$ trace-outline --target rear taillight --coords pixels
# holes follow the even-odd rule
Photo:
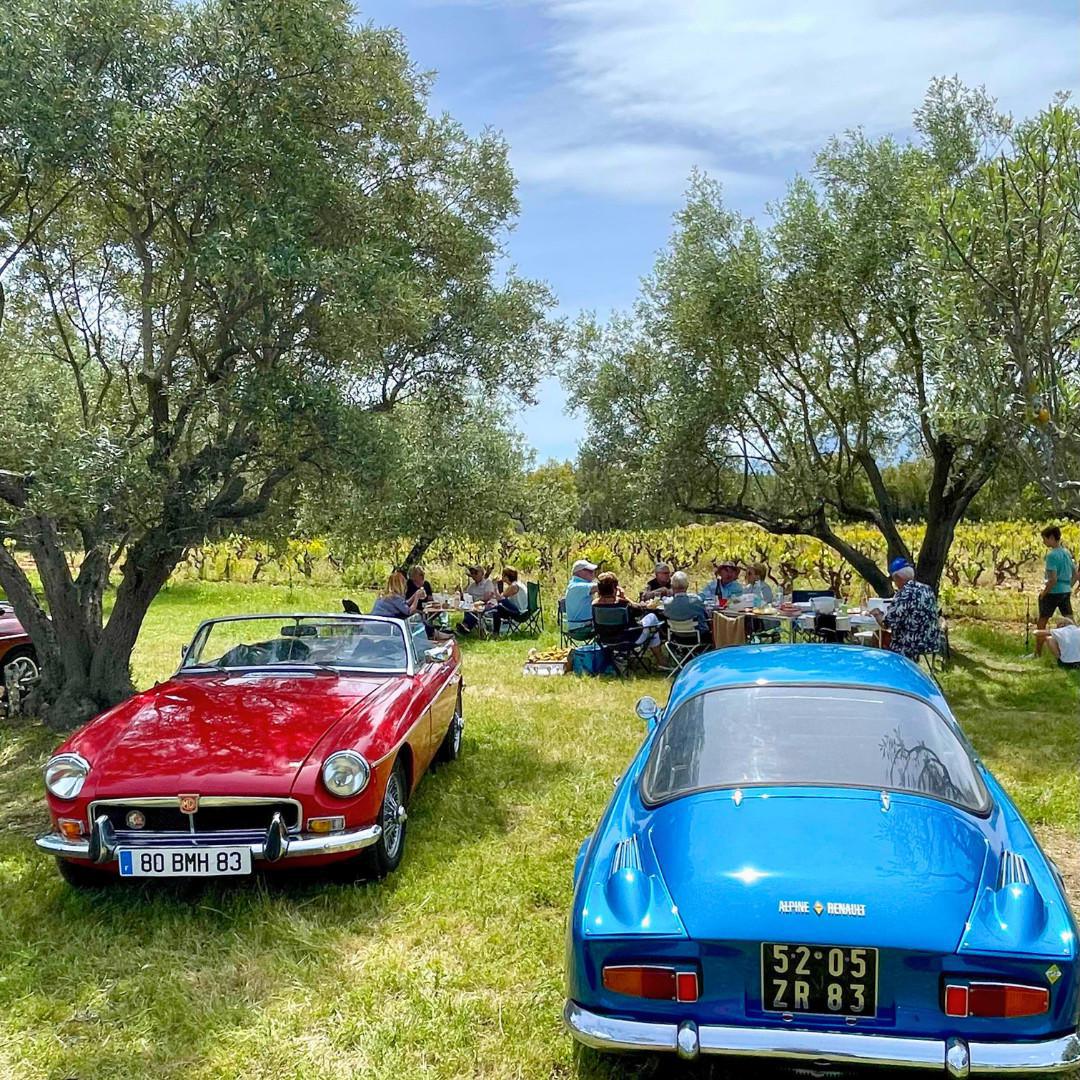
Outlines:
[[[698,1001],[699,991],[697,972],[691,971],[677,971],[673,968],[657,966],[605,966],[603,970],[603,984],[606,989],[617,993],[648,999],[687,1002]]]
[[[968,986],[950,984],[945,987],[945,1015],[959,1017],[1011,1018],[1041,1015],[1049,1011],[1049,991],[1044,988],[1013,984],[991,983],[973,983]]]

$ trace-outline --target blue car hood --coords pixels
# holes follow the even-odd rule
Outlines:
[[[751,940],[866,945],[942,953],[953,953],[961,940],[991,849],[979,820],[952,806],[917,797],[891,795],[886,810],[879,793],[853,790],[775,789],[713,792],[681,798],[654,810],[648,831],[660,869],[689,936],[702,940]]]

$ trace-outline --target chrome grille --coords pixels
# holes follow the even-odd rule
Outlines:
[[[174,842],[189,837],[210,837],[225,843],[228,836],[244,840],[259,838],[265,834],[275,813],[279,813],[289,832],[299,832],[302,822],[302,808],[296,800],[261,797],[208,796],[200,799],[198,811],[190,815],[180,812],[178,797],[153,797],[96,800],[89,806],[89,822],[91,826],[98,816],[104,815],[112,826],[118,838],[128,842]],[[144,815],[147,824],[141,829],[131,829],[127,823],[127,814],[135,809]]]
[[[1012,851],[1004,851],[999,870],[998,889],[1003,889],[1011,885],[1031,885],[1031,879],[1029,867],[1024,857]]]
[[[613,856],[611,874],[613,876],[624,870],[641,870],[640,854],[636,837],[635,835],[618,843]]]

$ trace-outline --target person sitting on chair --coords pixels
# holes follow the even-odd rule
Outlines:
[[[657,598],[665,598],[671,596],[673,592],[671,567],[667,563],[659,562],[654,565],[654,577],[650,579],[641,595],[642,601],[648,601]]]
[[[689,578],[684,572],[680,571],[673,574],[671,578],[672,595],[664,604],[664,612],[669,620],[682,621],[693,621],[704,636],[708,638],[711,632],[708,618],[703,601],[698,596],[689,594]]]
[[[424,567],[415,565],[409,570],[405,596],[409,601],[419,590],[422,594],[416,609],[422,612],[425,605],[432,599],[433,593],[432,586],[426,579]]]
[[[722,600],[726,601],[742,596],[742,586],[738,580],[738,569],[735,563],[727,559],[717,564],[715,568],[715,579],[704,587],[700,592],[700,597],[704,602],[717,604]]]
[[[934,654],[939,650],[941,640],[939,607],[933,591],[926,584],[916,581],[914,568],[904,557],[897,557],[889,564],[889,571],[896,591],[886,615],[875,608],[872,613],[891,633],[890,649],[916,662],[920,656]]]
[[[372,615],[406,619],[416,612],[419,601],[423,594],[422,591],[414,593],[411,601],[405,599],[406,579],[404,575],[396,571],[389,576],[386,587],[376,600],[371,611]]]
[[[774,592],[767,579],[767,569],[763,563],[754,563],[747,566],[745,573],[747,591],[752,592],[755,606],[771,606],[774,602]]]
[[[656,614],[628,601],[614,573],[604,572],[597,579],[597,592],[592,606],[612,606],[625,608],[628,612],[630,623],[624,632],[625,640],[630,641],[639,646],[647,644],[658,666],[662,664],[662,656],[659,629],[659,620]],[[640,625],[634,625],[635,616],[640,616]]]
[[[519,581],[518,570],[507,566],[502,572],[501,579],[503,586],[500,598],[495,607],[491,609],[494,635],[498,637],[504,618],[516,623],[523,620],[528,613],[528,593],[527,584]]]
[[[573,564],[571,577],[564,595],[564,604],[566,627],[568,631],[579,630],[590,626],[592,618],[591,609],[594,594],[596,590],[595,573],[598,566],[585,559],[579,559]]]
[[[471,579],[471,583],[464,591],[464,595],[470,598],[476,603],[483,603],[488,607],[494,607],[498,600],[498,591],[495,585],[488,576],[488,571],[482,567],[474,565],[466,568],[468,574]],[[480,623],[480,616],[472,611],[466,611],[455,632],[460,636],[465,636],[471,633]]]
[[[1037,629],[1035,633],[1035,652],[1037,656],[1041,654],[1044,647],[1056,658],[1061,666],[1071,668],[1080,668],[1080,628],[1071,618],[1063,617],[1056,620],[1054,628],[1048,629]]]

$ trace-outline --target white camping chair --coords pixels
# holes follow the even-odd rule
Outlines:
[[[670,677],[672,678],[694,657],[710,649],[713,645],[710,637],[703,632],[695,620],[678,620],[669,618],[667,624],[668,631],[665,647],[674,667]]]

